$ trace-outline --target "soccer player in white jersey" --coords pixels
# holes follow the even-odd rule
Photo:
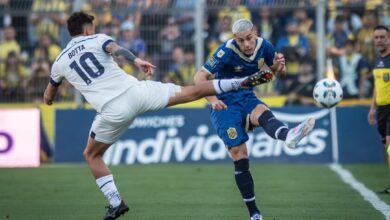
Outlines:
[[[85,98],[97,112],[95,119],[92,124],[86,148],[83,153],[97,184],[109,202],[108,210],[103,219],[108,220],[117,218],[130,209],[123,201],[115,185],[112,174],[102,159],[104,152],[126,131],[137,115],[149,111],[155,111],[170,106],[195,100],[206,96],[219,94],[244,87],[251,87],[269,81],[272,74],[264,74],[264,72],[258,72],[246,78],[225,79],[210,81],[194,86],[183,87],[169,83],[163,83],[152,81],[139,81],[135,78],[127,74],[117,65],[112,56],[122,56],[129,62],[133,63],[147,75],[153,74],[155,66],[134,56],[130,51],[119,46],[108,36],[104,34],[95,34],[95,28],[93,24],[94,17],[82,12],[74,12],[67,21],[68,30],[72,38],[66,47],[57,58],[53,64],[49,83],[44,93],[44,103],[51,105],[56,95],[59,86],[64,78],[71,83]]]

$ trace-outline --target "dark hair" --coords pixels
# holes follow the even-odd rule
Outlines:
[[[94,16],[88,14],[83,12],[75,12],[71,14],[67,21],[67,26],[69,33],[72,37],[78,35],[82,34],[83,32],[84,25],[91,24],[93,24]]]
[[[374,31],[379,30],[384,30],[388,33],[390,33],[390,32],[389,28],[383,25],[378,25],[374,27]]]

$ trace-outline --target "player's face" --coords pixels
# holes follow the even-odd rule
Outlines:
[[[235,34],[235,39],[238,45],[241,52],[248,56],[252,55],[256,46],[257,35],[255,31],[253,29],[251,30],[245,31]]]
[[[385,31],[387,30],[379,29],[374,31],[374,43],[376,47],[379,51],[381,53],[385,53],[389,48],[390,40],[389,35],[390,34]]]

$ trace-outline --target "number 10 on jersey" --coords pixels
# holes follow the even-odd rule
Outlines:
[[[76,61],[73,61],[69,66],[70,68],[75,70],[77,73],[85,82],[88,86],[92,81],[91,78],[96,78],[100,76],[104,73],[105,69],[104,68],[99,62],[96,58],[93,53],[89,52],[87,52],[80,57],[79,62],[81,66],[81,67],[78,65]],[[97,70],[96,73],[87,62],[88,60],[94,65]]]

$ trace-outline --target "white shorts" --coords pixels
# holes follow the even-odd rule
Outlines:
[[[146,112],[159,110],[168,106],[169,98],[174,96],[181,91],[181,87],[170,83],[164,83],[153,81],[140,81],[137,85],[130,88],[122,94],[104,105],[100,113],[96,115],[92,125],[90,133],[91,137],[100,142],[111,144],[118,140],[122,134],[126,131],[137,116]]]

